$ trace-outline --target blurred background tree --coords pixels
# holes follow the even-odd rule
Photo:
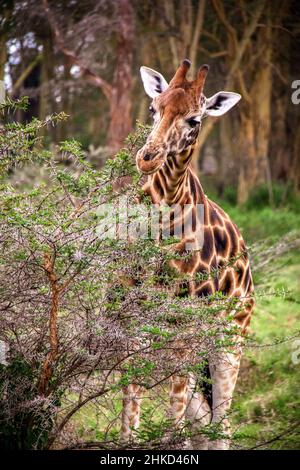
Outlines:
[[[194,166],[220,196],[224,196],[227,186],[231,186],[238,202],[245,203],[255,188],[263,185],[267,188],[269,203],[274,204],[273,184],[279,183],[291,186],[299,192],[300,170],[299,159],[300,109],[291,102],[292,82],[300,76],[299,46],[300,36],[300,8],[297,1],[217,0],[150,0],[142,2],[134,0],[63,1],[7,0],[1,6],[0,78],[5,80],[8,93],[15,99],[25,94],[30,96],[30,110],[17,117],[25,121],[36,115],[41,119],[54,112],[63,111],[73,116],[58,129],[53,129],[50,137],[53,142],[58,142],[71,134],[80,140],[97,166],[101,166],[106,158],[120,148],[126,136],[132,129],[136,120],[147,122],[148,99],[144,94],[139,77],[139,66],[143,64],[159,69],[169,79],[180,61],[187,56],[192,60],[192,74],[201,63],[207,62],[212,66],[206,92],[209,96],[221,88],[240,92],[244,99],[237,108],[222,120],[212,119],[206,122],[199,140],[199,155],[195,156]]]

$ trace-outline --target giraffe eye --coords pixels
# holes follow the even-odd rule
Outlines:
[[[194,118],[191,118],[187,120],[187,123],[192,127],[196,127],[194,126],[199,125],[199,121]]]

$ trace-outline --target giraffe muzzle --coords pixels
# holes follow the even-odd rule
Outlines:
[[[144,147],[138,151],[136,157],[136,162],[138,170],[144,174],[150,175],[154,173],[160,169],[163,165],[165,160],[165,156],[157,151],[148,149]]]

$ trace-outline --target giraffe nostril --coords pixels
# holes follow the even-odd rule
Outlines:
[[[151,154],[150,153],[146,153],[143,158],[144,161],[148,161],[152,159],[153,158]]]

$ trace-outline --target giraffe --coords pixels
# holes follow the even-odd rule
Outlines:
[[[254,305],[253,294],[254,290],[249,261],[244,241],[237,227],[217,204],[207,198],[197,177],[190,164],[203,118],[207,116],[221,116],[235,105],[242,97],[237,93],[221,91],[208,98],[203,95],[204,84],[209,69],[208,65],[201,65],[195,80],[189,81],[186,76],[191,64],[186,58],[180,65],[169,84],[161,74],[147,67],[141,67],[141,76],[145,91],[152,100],[149,110],[153,118],[153,127],[144,146],[137,152],[136,163],[139,171],[149,177],[143,187],[144,192],[151,197],[153,204],[171,204],[189,205],[192,211],[196,204],[203,204],[203,244],[201,250],[195,250],[190,257],[172,261],[173,267],[182,273],[191,274],[210,271],[222,267],[219,276],[213,276],[200,282],[189,282],[187,288],[187,295],[206,296],[220,291],[228,297],[239,298],[242,306],[235,314],[234,321],[239,326],[242,333],[246,333]],[[210,400],[200,391],[195,391],[195,379],[191,376],[173,376],[170,381],[170,414],[177,425],[185,419],[192,423],[193,430],[210,423],[217,423],[223,431],[222,438],[210,441],[200,433],[191,438],[192,449],[200,449],[227,450],[230,444],[230,428],[227,415],[231,405],[232,396],[237,380],[241,356],[241,344],[237,344],[236,351],[224,353],[217,359],[209,360],[209,372],[212,382],[212,391]],[[139,425],[141,389],[138,385],[133,384],[124,388],[122,420],[122,437],[128,439]],[[195,225],[185,231],[176,247],[177,253],[185,255],[187,244],[195,240]],[[227,262],[240,253],[234,267]]]

